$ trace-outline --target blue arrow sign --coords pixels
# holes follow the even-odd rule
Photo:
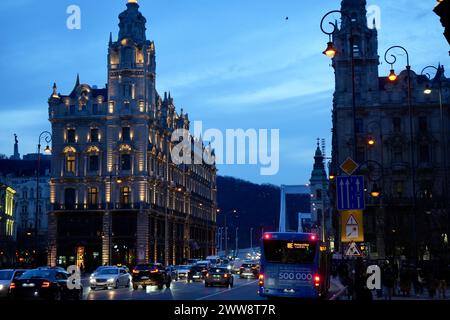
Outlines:
[[[364,176],[338,176],[336,181],[337,197],[337,209],[341,211],[346,210],[365,210]]]

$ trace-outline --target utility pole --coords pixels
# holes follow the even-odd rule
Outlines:
[[[251,227],[250,230],[250,244],[252,253],[253,255],[253,227]]]
[[[237,257],[238,251],[238,229],[239,229],[236,225],[235,234],[235,257]]]

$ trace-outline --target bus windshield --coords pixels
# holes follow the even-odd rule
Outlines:
[[[270,263],[289,264],[313,264],[316,252],[317,243],[312,243],[305,241],[272,240],[264,240],[264,250],[265,258],[266,262]]]

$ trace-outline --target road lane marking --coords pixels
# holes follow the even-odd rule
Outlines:
[[[258,282],[258,280],[255,280],[255,281],[235,287],[231,288],[232,289],[225,290],[212,294],[196,299],[197,300],[204,300],[204,299],[212,297],[218,295],[233,291],[234,290],[245,287],[246,286],[254,284]]]

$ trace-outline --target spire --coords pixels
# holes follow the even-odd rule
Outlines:
[[[111,46],[113,41],[112,40],[112,32],[110,32],[109,41],[109,45]]]
[[[59,98],[59,95],[58,95],[56,82],[54,82],[53,87],[52,98]]]
[[[77,77],[75,86],[78,87],[80,84],[80,78],[79,73],[77,73]]]
[[[127,9],[118,16],[120,21],[119,26],[120,29],[119,34],[119,41],[125,38],[129,38],[139,43],[146,40],[145,30],[146,32],[146,20],[144,16],[139,11],[139,3],[135,0],[129,0],[127,4]]]

